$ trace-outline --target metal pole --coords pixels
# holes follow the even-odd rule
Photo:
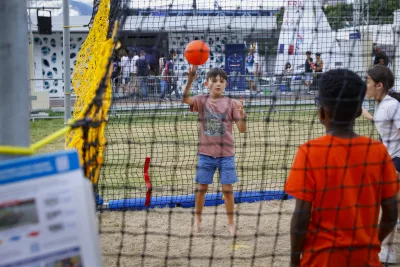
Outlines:
[[[29,125],[29,102],[28,63],[28,38],[27,15],[26,9],[27,5],[26,0],[0,0],[0,7],[0,41],[0,145],[17,146],[28,147],[30,142]],[[8,159],[11,156],[0,155],[0,160]]]
[[[34,39],[32,30],[31,13],[29,10],[28,15],[28,20],[29,40],[29,67],[28,73],[29,72],[30,92],[29,97],[30,95],[29,107],[30,115],[32,111],[32,103],[35,92],[34,72]]]
[[[70,30],[69,25],[70,27],[69,16],[69,0],[63,0],[63,25],[64,23],[63,32],[63,46],[64,68],[64,106],[65,112],[64,116],[66,124],[71,117],[71,89],[70,66]]]

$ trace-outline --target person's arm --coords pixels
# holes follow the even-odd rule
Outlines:
[[[393,163],[391,158],[385,146],[381,143],[381,148],[384,155],[382,172],[381,175],[382,178],[381,183],[381,206],[382,214],[381,219],[379,225],[378,238],[381,243],[393,230],[397,222],[398,214],[397,201],[396,197],[399,191],[399,185],[398,174]]]
[[[291,266],[299,266],[300,264],[301,256],[306,239],[306,236],[311,217],[312,202],[310,202],[299,199],[296,198],[295,209],[292,216],[290,229],[290,233],[291,251],[290,258]]]
[[[295,197],[296,201],[295,208],[292,216],[290,232],[291,242],[291,251],[290,258],[291,266],[299,266],[305,243],[307,230],[311,219],[312,209],[312,203],[314,202],[316,191],[316,184],[315,179],[313,176],[312,167],[310,163],[309,148],[307,144],[305,144],[299,148],[294,159],[292,167],[285,185],[284,191],[291,196]]]
[[[381,244],[383,240],[392,232],[394,228],[397,223],[398,214],[397,203],[396,195],[393,195],[395,196],[389,198],[382,201],[381,206],[382,212],[382,216],[379,224],[379,228],[378,237]]]
[[[259,61],[258,56],[256,53],[254,60],[255,60],[254,65],[255,63],[255,75],[259,75]]]
[[[398,105],[391,106],[387,109],[387,113],[388,119],[392,121],[395,127],[398,129],[398,130],[400,134],[400,104],[396,104]]]
[[[197,77],[197,66],[193,66],[189,68],[187,75],[188,79],[185,87],[184,90],[182,98],[182,102],[187,104],[189,105],[193,105],[194,101],[192,97],[190,97],[190,90],[193,82]]]
[[[239,131],[239,132],[243,133],[246,132],[247,128],[246,121],[246,115],[244,109],[243,103],[243,99],[241,97],[239,104],[236,104],[236,107],[239,112],[239,119],[240,120],[236,121],[236,125]]]
[[[121,70],[122,75],[123,74],[125,69],[125,65],[124,58],[122,57],[120,62]]]
[[[316,71],[322,71],[324,65],[324,61],[323,63],[322,59],[319,65],[320,66],[316,68]]]
[[[366,109],[362,108],[362,116],[371,121],[373,121],[373,117]]]
[[[162,74],[162,70],[164,66],[163,65],[163,61],[161,57],[159,60],[159,70],[160,76]]]

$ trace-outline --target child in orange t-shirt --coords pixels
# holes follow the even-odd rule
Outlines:
[[[384,145],[367,137],[361,136],[354,132],[354,120],[361,115],[361,108],[367,87],[358,75],[349,70],[338,69],[327,72],[320,77],[319,95],[316,99],[320,122],[325,126],[327,135],[310,141],[300,146],[294,160],[292,168],[285,186],[285,191],[297,199],[291,222],[291,266],[341,266],[382,266],[378,257],[382,240],[391,232],[397,221],[396,193],[398,192],[398,184],[396,170]],[[378,225],[380,209],[382,209],[382,218]]]

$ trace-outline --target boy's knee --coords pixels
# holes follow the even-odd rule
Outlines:
[[[223,190],[223,192],[222,192],[225,199],[233,199],[234,196],[233,191],[234,190],[228,189],[227,190]]]
[[[205,195],[206,194],[208,189],[208,185],[199,185],[196,190],[196,193],[201,195]]]

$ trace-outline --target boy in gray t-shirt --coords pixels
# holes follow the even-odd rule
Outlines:
[[[200,96],[190,97],[190,89],[193,82],[197,77],[196,71],[197,67],[190,67],[188,74],[188,81],[184,90],[183,97],[183,102],[190,105],[191,111],[199,113],[200,123],[200,130],[198,152],[198,161],[195,182],[198,183],[195,202],[196,218],[193,227],[194,232],[200,232],[201,216],[208,185],[212,183],[214,174],[217,168],[219,170],[228,220],[228,229],[232,236],[237,234],[233,219],[234,206],[233,185],[238,180],[236,175],[234,141],[232,131],[233,122],[235,122],[240,132],[245,132],[247,128],[245,119],[246,115],[243,106],[243,100],[239,101],[223,96],[223,92],[227,85],[227,75],[224,70],[217,68],[212,69],[207,73],[205,85],[209,88],[210,94],[206,96]]]

